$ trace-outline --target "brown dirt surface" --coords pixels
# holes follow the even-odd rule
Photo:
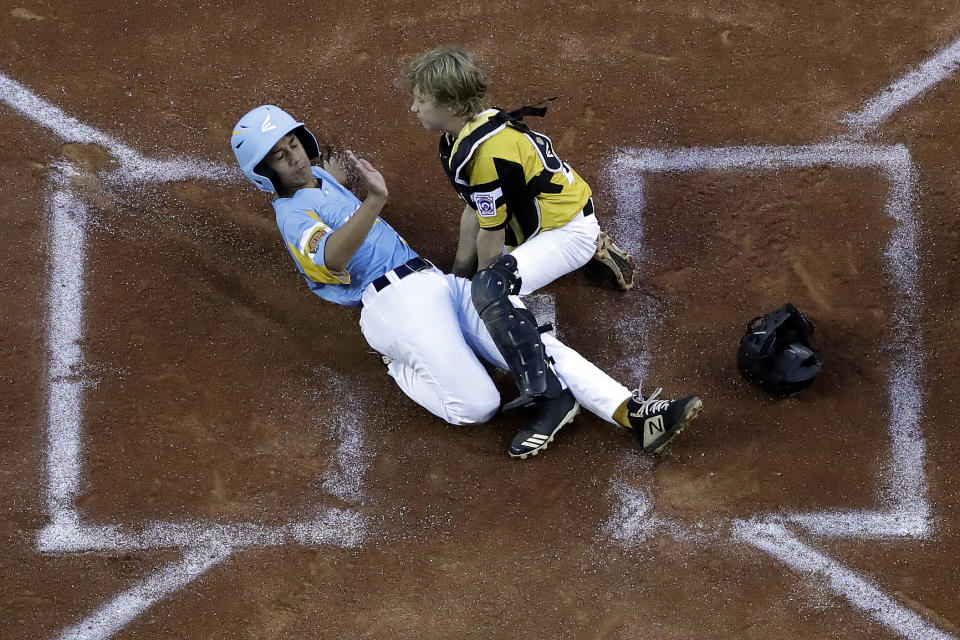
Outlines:
[[[890,183],[876,170],[824,167],[747,172],[655,173],[645,178],[644,257],[634,292],[595,287],[580,273],[549,286],[563,339],[627,385],[637,385],[637,354],[650,353],[645,385],[702,396],[706,410],[661,456],[643,457],[628,434],[585,412],[537,459],[510,460],[505,448],[525,417],[511,414],[465,430],[448,427],[406,398],[367,349],[353,311],[311,296],[281,243],[267,198],[241,180],[122,183],[115,178],[124,161],[99,144],[66,139],[0,101],[0,218],[4,228],[0,284],[0,497],[3,504],[0,638],[56,638],[183,554],[172,548],[44,553],[37,536],[48,523],[49,294],[51,263],[69,259],[51,239],[50,181],[64,161],[79,170],[68,187],[88,208],[83,338],[82,475],[76,504],[85,524],[137,529],[158,521],[279,526],[328,508],[352,510],[370,525],[358,547],[253,544],[99,638],[357,638],[864,639],[901,637],[837,592],[822,575],[799,572],[730,534],[735,522],[766,514],[875,509],[885,498],[892,405],[921,403],[932,528],[925,539],[818,538],[791,524],[792,533],[952,639],[960,636],[959,396],[960,198],[957,76],[951,76],[886,120],[869,143],[905,145],[918,171],[920,398],[890,398],[894,314],[900,297],[884,256],[897,223],[884,212]],[[233,166],[228,140],[235,120],[257,104],[280,104],[336,149],[352,148],[381,168],[392,193],[384,217],[420,252],[446,268],[452,264],[460,209],[436,159],[436,136],[419,128],[397,76],[411,57],[440,44],[461,43],[486,61],[496,104],[511,108],[557,95],[539,129],[551,135],[560,153],[593,185],[601,225],[611,226],[617,205],[607,170],[617,150],[813,144],[845,134],[841,118],[960,36],[960,5],[925,2],[681,2],[375,3],[124,3],[36,1],[0,4],[0,73],[72,116],[153,159],[184,157]],[[776,401],[741,380],[734,357],[746,321],[789,300],[812,315],[826,367],[814,386],[795,398]],[[626,541],[612,532],[624,490],[653,504],[649,531]],[[354,494],[331,492],[323,479],[345,447],[364,474]],[[362,450],[350,451],[344,423],[359,414]]]

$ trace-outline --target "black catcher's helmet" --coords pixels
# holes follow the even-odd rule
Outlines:
[[[783,307],[753,320],[747,325],[747,333],[741,340],[738,353],[739,370],[748,381],[769,392],[783,396],[793,395],[809,386],[821,370],[822,358],[811,345],[809,339],[814,330],[814,324],[790,302]]]

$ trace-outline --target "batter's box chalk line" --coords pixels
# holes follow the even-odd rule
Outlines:
[[[643,214],[646,203],[644,176],[651,173],[776,171],[819,166],[878,171],[890,183],[884,210],[896,223],[884,254],[887,271],[897,292],[892,324],[893,360],[888,380],[890,456],[882,471],[877,509],[760,515],[752,520],[734,520],[729,523],[733,540],[758,548],[800,574],[826,582],[827,587],[898,636],[915,640],[958,640],[886,594],[867,579],[801,541],[786,525],[799,526],[813,536],[867,540],[930,538],[934,526],[926,475],[926,441],[920,428],[924,399],[922,376],[924,353],[919,323],[922,300],[919,275],[918,241],[919,225],[916,218],[917,171],[907,148],[902,145],[871,145],[861,141],[900,108],[952,74],[960,64],[960,39],[871,99],[859,110],[842,118],[850,131],[828,143],[797,146],[755,146],[669,149],[622,149],[615,153],[606,176],[617,201],[616,237],[644,261]],[[650,490],[629,484],[636,474],[613,476],[608,496],[613,513],[604,527],[604,535],[628,547],[656,534],[665,533],[679,540],[695,540],[702,530],[672,522],[656,513]],[[648,338],[654,318],[646,316],[633,329],[637,335]],[[641,361],[641,380],[649,359],[649,352]],[[629,456],[624,458],[624,468],[637,465]]]
[[[217,523],[206,521],[154,522],[138,527],[117,524],[95,525],[84,523],[77,507],[83,464],[83,397],[92,382],[84,376],[83,349],[87,232],[91,222],[85,201],[73,191],[72,180],[85,175],[68,161],[53,162],[47,192],[50,244],[58,249],[50,263],[47,298],[48,372],[46,498],[50,521],[37,536],[37,550],[46,553],[127,552],[167,549],[182,549],[183,558],[166,566],[104,604],[96,613],[61,633],[60,638],[102,639],[113,635],[154,604],[182,588],[240,550],[288,545],[359,547],[370,535],[368,518],[349,508],[324,508],[298,522],[269,527],[256,523]],[[118,161],[119,169],[100,175],[106,185],[121,188],[140,183],[158,183],[187,180],[239,181],[242,176],[237,169],[192,159],[156,160],[147,158],[116,139],[73,118],[0,73],[0,96],[9,106],[66,141],[100,145]],[[361,425],[366,422],[361,401],[340,408],[330,432],[341,443],[322,481],[323,490],[345,502],[358,503],[363,497],[362,482],[371,457]],[[524,297],[541,319],[556,322],[553,296],[542,294]],[[332,385],[350,386],[330,370],[323,375]]]
[[[817,165],[878,168],[892,183],[885,210],[898,222],[886,255],[896,285],[910,302],[899,306],[893,326],[901,340],[891,381],[891,406],[898,397],[915,399],[902,415],[904,423],[890,427],[908,429],[903,447],[896,441],[885,476],[884,509],[867,512],[832,512],[783,515],[733,522],[733,539],[760,548],[797,571],[826,578],[833,590],[898,634],[908,638],[954,638],[935,629],[848,569],[800,542],[782,524],[787,521],[822,536],[920,538],[930,536],[931,522],[924,471],[925,443],[915,421],[922,413],[919,390],[922,359],[919,332],[911,328],[919,313],[916,223],[913,216],[916,176],[908,151],[901,146],[882,147],[845,143],[843,137],[836,143],[795,147],[744,147],[663,151],[623,150],[616,155],[610,174],[618,204],[619,238],[630,239],[639,255],[642,248],[643,180],[623,180],[624,175],[664,171],[719,170],[764,170]],[[53,167],[48,197],[51,245],[73,259],[52,261],[48,295],[49,367],[47,497],[50,524],[38,534],[38,549],[44,552],[129,551],[168,548],[183,549],[183,557],[113,598],[85,620],[61,632],[60,638],[98,640],[112,636],[157,602],[178,590],[243,548],[286,544],[358,546],[367,534],[364,516],[347,509],[329,509],[301,522],[271,528],[252,523],[160,522],[135,530],[118,525],[92,526],[82,523],[76,504],[82,465],[82,397],[88,382],[76,374],[81,371],[87,210],[84,202],[70,191],[69,178],[77,170],[66,162]],[[194,159],[157,160],[144,157],[131,147],[67,114],[6,75],[0,73],[0,99],[16,111],[67,141],[95,144],[107,149],[119,162],[119,168],[104,177],[114,185],[194,179],[238,180],[237,169]],[[884,119],[954,71],[960,59],[960,39],[844,119],[849,128],[847,140],[860,139],[876,129]],[[656,516],[648,492],[622,486],[623,476],[615,478],[611,495],[620,497],[619,513],[629,517],[631,528],[619,527],[613,517],[607,527],[627,537],[634,531],[643,532],[645,519],[676,537],[687,535],[687,529]],[[632,215],[638,215],[631,233],[624,223]],[[642,356],[638,365],[645,369],[651,354]],[[914,395],[896,395],[898,390],[915,391]]]
[[[903,145],[875,146],[849,142],[836,142],[816,145],[783,147],[694,148],[671,151],[620,150],[611,162],[609,179],[618,204],[617,235],[643,259],[644,209],[645,200],[643,175],[651,173],[706,171],[770,171],[817,166],[877,170],[890,184],[884,210],[897,223],[884,254],[887,270],[897,291],[892,323],[892,368],[888,379],[891,452],[881,483],[881,509],[876,511],[840,511],[791,514],[786,518],[821,536],[864,538],[926,538],[930,533],[932,519],[925,470],[926,447],[920,424],[923,411],[922,371],[923,345],[919,326],[922,297],[919,286],[918,227],[914,214],[917,175],[909,153]],[[642,326],[637,331],[649,336],[649,328]]]
[[[114,524],[95,526],[84,524],[76,505],[82,474],[82,443],[83,395],[90,382],[83,377],[83,349],[87,231],[90,221],[85,202],[71,191],[71,179],[80,174],[70,163],[60,162],[53,164],[47,200],[51,246],[58,247],[50,266],[48,289],[48,344],[49,348],[48,405],[47,507],[51,522],[37,536],[37,550],[48,553],[83,552],[125,552],[172,548],[183,550],[184,556],[116,597],[79,624],[65,631],[60,638],[96,639],[109,637],[159,600],[188,584],[239,550],[285,545],[326,546],[349,548],[358,547],[368,534],[368,519],[352,509],[325,508],[300,521],[278,526],[266,526],[255,523],[217,523],[197,521],[151,523],[138,529]],[[340,447],[323,486],[334,489],[331,493],[346,501],[359,498],[358,484],[368,463],[366,457],[347,456]],[[341,408],[335,431],[342,441],[362,442],[364,417],[360,403]],[[138,159],[139,166],[150,164],[145,158]],[[97,136],[98,145],[106,138]]]

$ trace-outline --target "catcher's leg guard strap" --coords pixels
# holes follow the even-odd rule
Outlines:
[[[516,271],[516,259],[508,254],[500,258],[489,267],[477,273],[472,282],[472,301],[498,349],[506,361],[520,392],[520,397],[504,406],[505,410],[530,404],[540,397],[554,398],[561,394],[562,386],[547,359],[535,318],[528,310],[514,307],[507,297],[520,290],[520,278]]]

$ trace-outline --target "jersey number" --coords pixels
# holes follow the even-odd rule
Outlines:
[[[571,167],[558,156],[554,150],[552,142],[550,138],[542,134],[531,132],[528,135],[541,156],[545,168],[554,173],[562,173],[570,185],[574,182],[574,176]]]

